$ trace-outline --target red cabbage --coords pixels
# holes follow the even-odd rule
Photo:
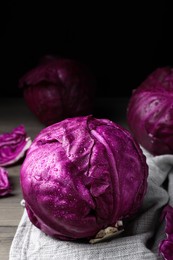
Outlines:
[[[127,113],[127,117],[128,123],[130,129],[133,133],[138,142],[147,150],[154,155],[169,154],[173,154],[173,69],[168,67],[164,67],[157,69],[148,76],[137,89],[133,92],[129,102]]]
[[[29,147],[31,143],[31,139],[28,137],[27,137],[25,129],[23,125],[20,125],[14,129],[9,133],[4,133],[0,135],[0,166],[5,166],[13,164],[23,157],[24,156],[26,151]]]
[[[10,188],[10,184],[8,178],[8,174],[7,170],[1,167],[0,168],[0,197],[3,196],[4,196],[10,193],[11,189]]]
[[[23,88],[24,98],[27,104],[30,109],[37,117],[42,123],[46,125],[50,125],[68,117],[84,115],[91,113],[93,102],[95,86],[95,80],[93,76],[87,67],[76,60],[52,57],[43,58],[42,62],[23,76],[19,82],[19,87]]]
[[[165,231],[167,236],[167,238],[162,241],[159,246],[160,253],[162,254],[165,260],[172,260],[173,258],[173,209],[170,205],[166,206],[163,213],[163,217],[165,217],[166,223],[166,227]]]
[[[20,177],[23,194],[26,204],[26,208],[30,219],[33,224],[47,234],[54,237],[65,240],[84,238],[94,238],[96,234],[98,238],[105,229],[105,233],[114,232],[124,219],[129,217],[136,213],[140,207],[147,187],[148,168],[146,163],[146,159],[139,146],[134,140],[130,133],[115,123],[107,119],[97,119],[90,116],[65,119],[60,122],[43,129],[35,139],[32,144],[22,165]]]

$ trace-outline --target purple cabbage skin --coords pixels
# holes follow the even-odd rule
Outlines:
[[[157,69],[147,77],[145,81],[133,92],[131,97],[129,103],[127,111],[127,116],[128,124],[130,129],[133,133],[138,142],[147,150],[154,155],[169,154],[173,154],[173,68],[164,67]]]
[[[93,101],[94,97],[95,87],[96,83],[94,77],[86,66],[74,60],[61,58],[51,57],[45,57],[40,64],[30,71],[20,79],[19,83],[19,87],[23,88],[24,98],[27,104],[30,109],[37,117],[43,124],[47,126],[60,121],[66,118],[71,117],[77,116],[86,115],[92,112]]]
[[[165,231],[167,236],[167,238],[162,241],[159,246],[159,250],[162,255],[163,256],[165,260],[172,260],[173,258],[173,209],[170,205],[166,206],[163,213],[163,217],[165,218],[166,222],[166,227]]]
[[[8,174],[7,170],[1,167],[0,168],[0,197],[4,196],[10,193],[11,192],[10,185],[8,178]]]
[[[23,157],[25,154],[31,143],[31,141],[29,137],[27,137],[25,129],[23,125],[20,125],[12,130],[10,133],[4,133],[0,135],[0,166],[5,166],[13,164]]]
[[[137,212],[141,205],[147,186],[148,166],[147,168],[146,159],[139,146],[134,140],[129,132],[111,121],[106,119],[96,119],[90,116],[67,119],[43,129],[33,142],[29,150],[21,168],[20,180],[24,198],[26,202],[26,208],[30,219],[33,224],[47,234],[54,237],[64,240],[68,240],[84,238],[88,239],[94,237],[98,231],[109,226],[114,226],[117,221],[131,216]]]

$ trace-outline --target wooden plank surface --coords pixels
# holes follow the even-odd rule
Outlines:
[[[20,220],[23,213],[23,208],[20,204],[22,199],[22,195],[19,178],[20,172],[20,168],[22,163],[21,161],[18,165],[6,167],[9,173],[9,178],[12,188],[12,192],[10,196],[0,198],[0,260],[8,260],[10,247]],[[9,132],[15,127],[21,124],[25,126],[27,133],[33,140],[43,127],[44,127],[29,110],[26,105],[23,99],[19,98],[8,98],[4,99],[0,99],[0,134],[5,132]],[[109,98],[105,99],[101,98],[96,100],[93,116],[100,118],[108,118],[118,123],[127,128],[126,119],[126,113],[128,98]]]

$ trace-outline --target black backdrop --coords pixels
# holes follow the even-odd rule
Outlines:
[[[104,1],[98,4],[91,4],[83,1],[80,5],[74,2],[70,4],[65,0],[63,4],[59,1],[41,1],[6,1],[6,6],[1,10],[4,16],[1,26],[1,41],[2,45],[1,50],[1,96],[21,96],[21,90],[18,89],[17,84],[20,77],[31,68],[35,66],[42,55],[51,54],[77,59],[88,65],[96,77],[98,85],[96,95],[99,97],[130,96],[132,89],[136,88],[148,74],[157,67],[166,66],[173,66],[173,48],[172,33],[173,23],[171,9],[167,2],[163,3],[147,4],[146,1],[138,1],[138,4],[126,3],[123,1],[118,5],[114,0],[114,5]]]

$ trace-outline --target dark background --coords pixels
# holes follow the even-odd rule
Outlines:
[[[1,23],[1,70],[1,96],[22,96],[21,90],[17,86],[18,80],[23,74],[36,65],[39,59],[44,55],[51,54],[77,59],[88,65],[96,77],[98,84],[96,94],[99,97],[131,96],[132,89],[137,87],[145,78],[148,74],[158,67],[165,66],[173,66],[173,43],[172,39],[173,27],[171,8],[167,2],[158,3],[143,1],[137,4],[127,3],[123,1],[118,5],[115,0],[113,5],[107,2],[95,4],[83,1],[80,5],[74,2],[70,4],[66,1],[63,1],[63,5],[60,1],[41,1],[6,1],[6,4],[1,11],[4,18]]]

